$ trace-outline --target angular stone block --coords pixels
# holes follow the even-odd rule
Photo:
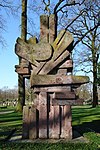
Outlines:
[[[69,105],[65,105],[67,106],[62,106],[62,111],[61,124],[61,133],[60,138],[71,139],[72,139],[72,124],[71,123],[72,119],[71,106]]]
[[[30,124],[29,125],[29,139],[36,139],[37,137],[37,128],[36,124],[37,120],[36,116],[37,110],[36,112],[36,107],[33,105],[29,111]]]
[[[24,139],[28,139],[29,137],[29,126],[30,122],[29,115],[29,106],[24,106],[23,109],[23,121],[22,134],[22,138]]]
[[[52,105],[55,106],[60,105],[58,106],[71,105],[76,105],[76,100],[64,100],[54,99],[53,97],[52,101]]]
[[[47,138],[47,105],[39,105],[39,138],[45,138],[43,139]]]
[[[75,85],[75,84],[79,86],[82,84],[88,83],[89,81],[89,77],[85,76],[80,76],[66,75],[60,76],[62,75],[32,75],[31,78],[31,85],[32,87],[36,87],[37,85],[40,86],[44,86],[44,85],[48,86],[52,85],[53,86],[64,85],[62,86],[67,85],[67,86],[70,85]]]
[[[52,111],[51,109],[52,113],[52,127],[51,131],[50,138],[57,139],[59,139],[60,135],[60,121],[59,110],[59,106],[56,106],[52,107]]]
[[[47,93],[45,92],[40,92],[39,95],[39,106],[43,105],[47,105]]]
[[[58,68],[57,74],[64,75],[68,74],[67,73],[67,69],[61,69],[63,68],[59,69]]]
[[[47,15],[41,15],[40,18],[40,41],[44,41],[48,42],[49,38],[49,30],[48,32],[49,24],[49,19]]]
[[[72,60],[67,60],[66,62],[62,64],[59,68],[65,69],[63,68],[67,69],[65,68],[69,68],[73,67]]]
[[[73,41],[73,37],[72,37],[71,33],[65,30],[61,30],[57,37],[53,43],[52,45],[54,50],[53,60],[55,61],[56,59],[57,58],[62,54]],[[70,52],[72,50],[71,48]]]
[[[71,100],[76,98],[76,97],[74,92],[68,91],[66,89],[66,92],[62,91],[60,92],[55,92],[54,94],[54,98],[57,99],[64,100],[69,99],[67,100],[71,99]]]
[[[70,54],[67,50],[66,51],[65,50],[61,56],[60,54],[58,58],[58,56],[56,57],[55,55],[55,60],[52,59],[46,63],[39,73],[40,74],[46,74],[50,73],[54,74],[51,72],[55,71],[52,69],[54,69],[61,64],[61,62],[65,61]],[[57,53],[59,53],[58,51]]]
[[[39,43],[33,44],[28,44],[25,42],[20,38],[19,39],[18,37],[17,42],[15,46],[15,53],[19,56],[25,59],[26,60],[27,60],[32,64],[36,66],[38,65],[38,62],[36,61],[46,61],[50,59],[52,55],[53,52],[52,47],[49,43],[45,41],[45,42],[40,41]]]
[[[54,115],[53,117],[54,112],[54,108],[51,104],[50,106],[49,119],[49,138],[52,138],[53,136],[53,124],[54,120],[53,122],[54,119]]]
[[[20,65],[16,65],[15,67],[15,71],[19,74],[24,75],[30,75],[30,73],[29,66],[25,65],[27,66]]]
[[[38,86],[40,87],[34,87],[34,91],[35,93],[40,92],[49,92],[50,93],[59,92],[64,91],[62,92],[71,91],[71,86],[70,85],[66,86],[62,86],[58,85],[60,86],[52,86],[44,87]]]
[[[52,43],[54,42],[55,38],[57,36],[57,32],[56,34],[57,31],[56,28],[57,20],[56,16],[53,14],[52,13],[49,17],[49,43],[53,44]]]

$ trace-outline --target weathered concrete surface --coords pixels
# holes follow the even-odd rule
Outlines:
[[[17,42],[15,48],[15,52],[18,56],[22,57],[27,60],[31,63],[35,65],[37,65],[35,61],[46,61],[50,59],[52,55],[53,51],[51,45],[49,43],[45,42],[40,42],[36,44],[28,44],[21,39],[19,38],[18,37]]]
[[[62,75],[33,75],[35,74],[31,75],[30,83],[31,81],[31,87],[33,87],[37,85],[41,86],[44,85],[49,85],[47,86],[52,85],[62,85],[60,84],[64,85],[63,84],[67,85],[76,84],[80,84],[78,85],[84,84],[89,82],[89,77],[85,76],[77,76],[67,75],[69,76],[64,75],[60,76]]]
[[[30,78],[30,85],[33,91],[36,96],[33,101],[32,107],[25,106],[23,112],[23,138],[36,139],[36,138],[45,139],[49,138],[50,139],[60,139],[72,140],[72,123],[71,125],[72,120],[71,105],[75,105],[82,104],[83,101],[79,99],[75,92],[75,88],[79,87],[82,84],[89,82],[89,78],[85,76],[72,76],[73,63],[71,59],[71,53],[73,49],[73,42],[74,40],[71,33],[65,30],[61,30],[57,36],[57,16],[53,15],[48,16],[43,14],[40,18],[40,42],[34,36],[25,42],[22,39],[18,38],[16,43],[15,50],[16,54],[24,60],[28,60],[28,64],[26,64],[26,61],[21,63],[16,68],[17,73],[23,75],[21,76]],[[67,74],[70,73],[70,75]]]

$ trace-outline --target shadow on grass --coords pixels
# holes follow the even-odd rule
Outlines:
[[[13,109],[13,112],[9,112],[9,108],[7,111],[7,109],[3,109],[0,114],[0,141],[1,141],[8,138],[13,134],[14,134],[16,130],[16,134],[17,132],[18,134],[22,132],[22,114],[14,111]]]
[[[10,139],[11,137],[17,135],[15,136],[19,135],[22,135],[22,125],[15,125],[7,127],[2,127],[2,130],[0,130],[0,141],[6,141]]]
[[[73,138],[76,138],[80,136],[83,136],[84,133],[91,132],[100,133],[100,120],[94,120],[91,122],[86,122],[79,125],[74,125],[73,128]],[[79,134],[74,134],[75,132],[75,131]]]
[[[83,134],[89,132],[93,132],[100,133],[100,106],[96,107],[97,108],[93,108],[90,106],[82,106],[78,107],[73,107],[72,112],[72,116],[73,120],[72,118],[73,132],[73,138],[80,137],[78,136],[83,136]]]

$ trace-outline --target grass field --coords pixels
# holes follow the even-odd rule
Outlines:
[[[72,120],[73,130],[76,130],[87,139],[88,143],[51,143],[53,144],[47,143],[16,143],[0,142],[0,150],[17,150],[21,149],[26,150],[30,149],[39,150],[57,150],[80,150],[99,150],[100,142],[100,106],[96,108],[91,108],[91,106],[80,106],[76,107],[72,107]],[[16,128],[16,134],[18,134],[22,132],[22,114],[17,112],[12,108],[0,108],[0,141],[1,141],[7,137],[10,133],[10,132]]]
[[[96,107],[97,108],[93,108],[90,106],[80,106],[78,107],[73,107],[72,112],[72,122],[73,128],[77,129],[80,133],[81,134],[83,134],[89,132],[93,132],[100,133],[100,106]]]
[[[92,122],[98,120],[100,121],[100,106],[96,107],[97,108],[92,108],[91,105],[89,106],[76,106],[72,107],[72,112],[73,116],[72,114],[73,118],[72,121],[73,125],[77,125],[82,124],[88,122]]]
[[[67,143],[2,143],[0,146],[0,150],[99,150],[99,148],[93,143],[69,143],[65,142]]]
[[[0,111],[0,140],[2,140],[6,138],[12,131],[13,130],[17,129],[16,130],[18,135],[19,132],[20,134],[22,130],[22,114],[15,111],[15,109],[10,107],[6,108],[3,109],[1,106]]]

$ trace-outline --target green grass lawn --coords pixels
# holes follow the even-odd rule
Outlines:
[[[6,138],[12,131],[12,130],[16,129],[17,133],[21,132],[19,133],[21,133],[22,129],[22,114],[15,111],[15,108],[7,107],[9,108],[0,108],[0,140],[2,140]],[[8,113],[5,113],[6,112]]]
[[[21,149],[26,150],[30,149],[39,150],[64,150],[99,150],[100,142],[100,106],[99,106],[96,108],[91,108],[91,106],[77,106],[79,107],[74,106],[73,108],[72,106],[72,120],[73,130],[77,130],[78,132],[89,140],[89,143],[64,143],[51,143],[53,144],[47,143],[15,143],[1,142],[0,145],[0,150],[17,150]],[[6,138],[10,133],[10,132],[16,128],[16,134],[21,134],[22,130],[22,114],[17,112],[15,112],[14,108],[0,108],[0,113],[2,112],[9,111],[13,111],[13,112],[5,114],[0,114],[0,140],[2,140]]]
[[[82,134],[86,133],[87,132],[93,132],[100,133],[100,106],[96,107],[97,108],[93,108],[90,106],[81,106],[77,107],[73,107],[72,110],[72,122],[73,128],[75,128]]]
[[[65,142],[67,143],[2,143],[0,146],[0,150],[99,150],[97,146],[93,143],[87,143],[89,144],[85,143],[69,143]]]
[[[100,106],[96,107],[97,108],[93,108],[90,106],[75,106],[73,107],[72,108],[72,115],[73,113],[72,118],[72,124],[74,125],[78,125],[88,122],[92,122],[98,120],[100,121]]]

